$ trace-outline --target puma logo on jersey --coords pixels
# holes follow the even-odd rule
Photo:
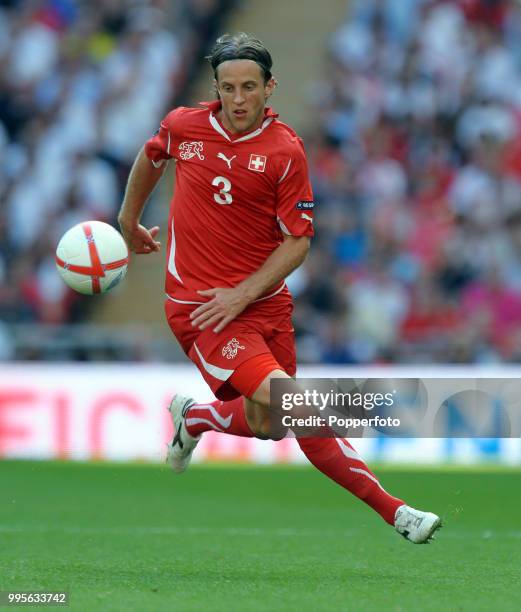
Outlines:
[[[313,222],[313,221],[312,217],[311,217],[305,213],[301,213],[301,218],[302,218],[311,222],[312,224]]]
[[[204,160],[205,158],[203,154],[203,147],[204,145],[202,141],[194,141],[190,142],[184,141],[179,145],[180,157],[183,160],[188,160],[196,157],[201,160]]]
[[[230,158],[228,158],[221,152],[220,151],[217,155],[217,157],[223,160],[227,163],[229,169],[231,170],[231,165],[232,161],[238,156],[235,155]]]

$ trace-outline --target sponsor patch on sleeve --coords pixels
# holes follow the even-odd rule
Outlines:
[[[296,206],[297,211],[298,210],[310,210],[314,208],[314,201],[299,201]]]

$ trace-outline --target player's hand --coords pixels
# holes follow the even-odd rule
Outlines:
[[[137,254],[147,254],[160,251],[161,243],[155,240],[155,238],[159,231],[159,227],[155,226],[149,229],[140,224],[132,225],[126,224],[123,220],[119,220],[121,232],[130,251],[131,251]]]
[[[197,291],[201,295],[212,299],[194,310],[190,316],[193,326],[203,330],[212,325],[216,325],[213,331],[216,333],[220,332],[229,323],[243,311],[249,303],[249,299],[245,295],[243,291],[237,288],[215,288],[211,289]]]

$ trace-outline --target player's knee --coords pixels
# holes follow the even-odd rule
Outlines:
[[[246,408],[246,413],[248,424],[253,433],[257,438],[267,440],[281,440],[287,435],[287,428],[282,425],[281,421],[277,419],[275,415],[271,414],[268,408],[255,402],[247,401]]]
[[[290,379],[290,377],[282,370],[278,369],[276,370],[272,370],[258,386],[255,390],[251,397],[251,400],[267,409],[270,408],[270,398],[271,380],[275,378]]]
[[[264,439],[269,439],[274,441],[278,441],[283,439],[287,435],[288,429],[274,419],[270,415],[263,420],[260,428],[260,432]]]
[[[288,432],[288,428],[281,428],[281,431],[277,432],[271,432],[268,438],[269,439],[273,441],[279,441],[285,438]]]

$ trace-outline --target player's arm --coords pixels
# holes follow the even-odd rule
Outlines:
[[[202,295],[211,298],[209,302],[202,305],[191,313],[192,325],[203,329],[215,324],[214,332],[219,332],[251,303],[260,297],[271,287],[277,284],[287,277],[291,272],[302,264],[309,250],[310,240],[307,236],[293,236],[285,235],[284,240],[270,255],[259,269],[234,288],[214,288],[198,292]]]
[[[142,148],[138,154],[130,172],[125,192],[124,200],[118,216],[118,220],[122,234],[130,250],[139,254],[145,254],[160,250],[160,243],[155,238],[159,230],[158,225],[148,230],[139,223],[147,200],[163,174],[166,163],[156,168],[149,159]]]
[[[271,254],[259,269],[239,284],[236,289],[244,295],[244,299],[249,303],[259,298],[271,287],[275,286],[283,280],[292,272],[303,263],[309,250],[310,244],[310,238],[307,236],[291,236],[284,234],[284,240]]]

